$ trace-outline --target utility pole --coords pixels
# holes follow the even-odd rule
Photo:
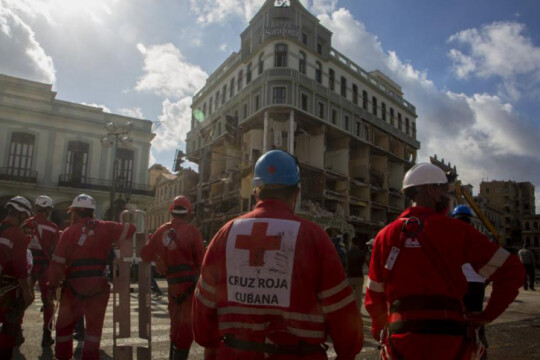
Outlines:
[[[112,148],[112,160],[113,158],[112,166],[111,183],[109,195],[110,206],[108,220],[117,221],[115,205],[116,187],[118,172],[117,154],[119,143],[129,144],[134,140],[127,134],[133,129],[133,124],[131,121],[122,126],[117,126],[111,121],[104,126],[107,132],[107,133],[101,140],[102,146],[106,148]]]

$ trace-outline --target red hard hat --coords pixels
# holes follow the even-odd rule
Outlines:
[[[189,213],[191,214],[193,213],[193,209],[190,200],[186,197],[181,195],[176,197],[175,197],[171,205],[170,206],[170,211],[172,214],[176,214],[180,215]]]

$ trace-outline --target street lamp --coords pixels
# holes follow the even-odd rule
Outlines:
[[[122,126],[117,126],[111,121],[104,126],[107,133],[101,140],[102,145],[106,148],[113,148],[113,160],[110,193],[110,199],[109,220],[116,220],[115,206],[114,202],[115,198],[117,175],[117,170],[118,166],[117,161],[117,152],[119,143],[130,144],[134,141],[128,134],[133,128],[133,124],[131,121]]]

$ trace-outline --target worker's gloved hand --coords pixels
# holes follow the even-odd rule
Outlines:
[[[465,316],[466,320],[470,322],[477,327],[483,326],[489,323],[489,322],[485,317],[483,312],[469,312],[465,314]]]

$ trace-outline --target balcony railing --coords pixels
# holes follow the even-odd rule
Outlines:
[[[111,180],[105,179],[100,179],[85,177],[75,177],[70,174],[63,174],[59,176],[59,186],[69,187],[94,190],[109,191],[111,187]],[[115,187],[117,192],[128,192],[131,194],[135,194],[154,197],[155,191],[150,185],[144,184],[138,184],[121,180],[117,180]]]
[[[4,180],[11,181],[26,183],[37,183],[38,172],[33,170],[17,168],[9,167],[0,167],[0,180]]]

